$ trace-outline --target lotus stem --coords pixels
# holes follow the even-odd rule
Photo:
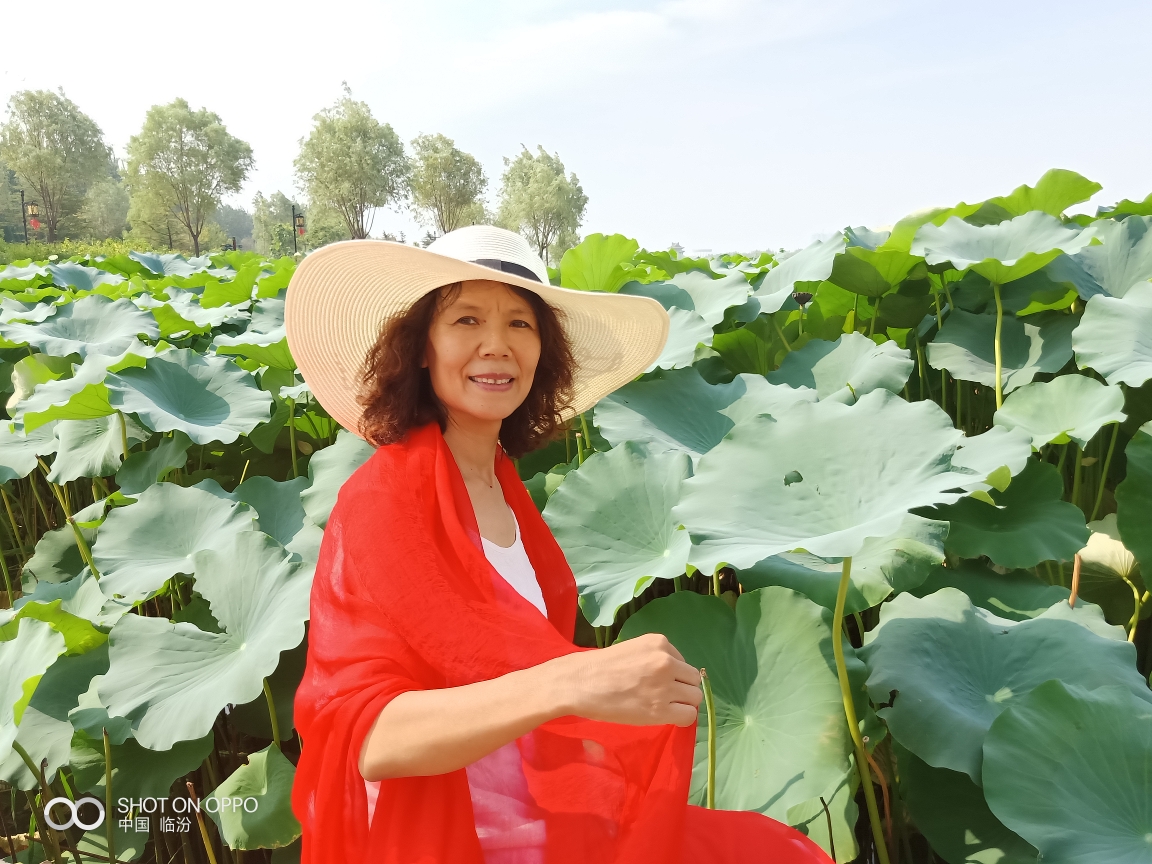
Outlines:
[[[875,332],[875,327],[877,319],[878,319],[881,306],[882,297],[877,297],[875,306],[873,310],[873,314],[870,323],[869,332],[868,337],[872,338]]]
[[[1134,598],[1134,611],[1129,626],[1127,641],[1134,643],[1136,631],[1139,623],[1140,610],[1144,602],[1148,601],[1150,592],[1145,592],[1142,598],[1137,588],[1128,577],[1121,575],[1121,577],[1131,590]]]
[[[769,317],[777,334],[786,348],[786,351],[790,353],[793,349],[785,336],[776,319],[774,314],[769,313]]]
[[[682,590],[681,576],[677,575],[678,576],[673,577],[673,583],[674,593],[679,592]]]
[[[703,687],[708,725],[708,762],[706,796],[706,808],[715,810],[715,802],[716,742],[716,723],[714,703],[711,684],[705,668],[701,668],[701,679]]]
[[[1119,430],[1119,423],[1113,423],[1113,430],[1104,463],[1103,464],[1097,492],[1092,510],[1088,521],[1095,521],[1102,502],[1102,498],[1108,476],[1109,469],[1117,439]]]
[[[50,487],[63,510],[67,521],[72,528],[79,549],[84,560],[97,580],[100,578],[100,573],[94,563],[90,549],[80,527],[75,522],[62,490],[58,485],[48,481]],[[47,480],[48,468],[41,458],[36,457]]]
[[[297,461],[297,446],[294,421],[295,419],[295,401],[290,396],[286,399],[289,409],[289,416],[288,420],[292,470],[294,479],[299,477]]]
[[[280,738],[278,720],[275,705],[269,683],[267,678],[263,678],[263,687],[267,702],[270,715],[270,719],[273,736],[273,744],[278,750],[280,747]]]
[[[1074,505],[1079,506],[1079,496],[1082,483],[1082,470],[1083,451],[1077,443],[1076,448],[1076,455],[1073,472],[1073,484],[1070,501]]]
[[[2,570],[8,601],[8,608],[12,608],[14,604],[14,592],[6,560],[6,553],[0,545],[0,570]]]
[[[8,494],[4,486],[0,484],[0,493],[12,528],[14,539],[20,550],[23,565],[29,559],[25,554],[25,544],[21,537]]]
[[[962,407],[962,384],[960,380],[955,380],[956,390],[956,427],[963,430]]]
[[[920,399],[931,398],[930,388],[927,382],[926,362],[923,347],[918,338],[917,340],[916,347],[921,394],[920,392]]]
[[[580,418],[583,434],[583,439],[589,450],[592,451],[590,431],[588,425],[585,413],[581,413]]]
[[[53,526],[54,519],[50,518],[45,504],[41,496],[35,481],[34,475],[30,475],[28,479],[33,495],[35,502],[38,506],[44,518],[46,530],[51,529]],[[38,461],[43,469],[45,467],[42,459],[38,458]]]
[[[893,844],[892,810],[888,784],[884,774],[872,754],[866,752],[868,759],[868,763],[871,769],[875,774],[877,779],[881,786],[881,790],[885,808],[885,823],[886,839],[889,844]],[[868,739],[864,738],[866,744]]]
[[[852,557],[845,557],[843,563],[831,630],[833,649],[846,719],[855,750],[857,772],[863,788],[871,827],[880,864],[890,864],[887,848],[874,790],[868,768],[868,755],[860,732],[845,661],[843,646],[844,636],[842,632],[847,593],[850,582]]]
[[[196,816],[202,838],[210,863],[211,864],[217,864],[217,862],[214,851],[199,805],[199,801],[195,791],[194,784],[190,781],[186,781],[186,785],[196,810]]]
[[[582,433],[576,431],[575,436],[576,447],[577,451],[578,465],[583,465],[584,459],[582,444]]]
[[[997,411],[1001,408],[1003,403],[1002,358],[1001,340],[1003,317],[1003,308],[999,284],[992,283],[996,308],[996,318],[994,342],[995,382],[995,397]]]
[[[121,441],[123,452],[123,461],[127,460],[129,452],[129,444],[127,434],[126,418],[122,411],[118,410],[119,423],[121,436]]]
[[[106,813],[106,839],[109,861],[116,862],[116,858],[114,841],[113,818],[114,811],[113,806],[112,767],[112,757],[110,739],[106,727],[102,728],[105,757]]]
[[[1074,563],[1071,590],[1069,600],[1069,606],[1074,609],[1079,590],[1081,573],[1082,561],[1080,553],[1076,553],[1074,557]]]
[[[825,813],[829,840],[829,856],[834,862],[836,859],[832,822],[829,808],[825,800],[821,795],[820,800]]]

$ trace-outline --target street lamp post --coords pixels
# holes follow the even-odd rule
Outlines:
[[[38,204],[34,201],[30,201],[25,205],[27,217],[31,222],[33,230],[39,230],[40,226]],[[27,229],[25,226],[26,243],[27,245]]]
[[[298,254],[297,236],[304,236],[305,230],[305,219],[303,213],[297,213],[293,204],[292,206],[293,235],[294,249],[294,254]]]
[[[25,245],[28,245],[27,222],[26,216],[25,193],[22,188],[20,192],[21,200],[21,210]]]

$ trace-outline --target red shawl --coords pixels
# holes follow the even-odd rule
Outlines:
[[[511,459],[498,447],[494,468],[538,579],[548,611],[548,620],[502,579],[487,561],[465,484],[436,422],[412,431],[402,442],[378,448],[343,486],[326,527],[311,594],[311,617],[305,675],[294,700],[295,724],[304,743],[292,794],[292,809],[303,827],[301,864],[359,861],[381,864],[483,864],[465,771],[383,780],[369,829],[365,783],[358,769],[359,747],[378,714],[393,697],[408,690],[450,687],[486,680],[581,649],[572,644],[577,606],[575,581],[563,554],[518,477]],[[694,825],[706,811],[686,807],[696,729],[628,726],[568,717],[548,722],[518,740],[524,774],[546,827],[546,864],[581,862],[679,864],[685,841],[685,814]],[[806,838],[759,815],[711,811],[703,818],[738,819],[714,826],[727,845],[746,833],[743,861],[760,860],[769,828],[795,853],[810,850],[795,860],[778,844],[772,861],[827,861]]]

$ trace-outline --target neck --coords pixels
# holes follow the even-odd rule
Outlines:
[[[474,481],[493,487],[495,483],[494,463],[501,425],[501,420],[484,420],[468,417],[455,417],[450,412],[443,436],[466,483]]]

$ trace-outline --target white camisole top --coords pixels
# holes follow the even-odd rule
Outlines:
[[[542,864],[545,844],[544,822],[533,818],[534,803],[521,767],[521,759],[517,743],[513,741],[466,767],[476,826],[486,864]],[[522,542],[518,523],[513,515],[516,534],[512,546],[503,547],[481,537],[485,556],[507,583],[547,617],[547,610],[536,575]],[[381,781],[365,781],[369,824],[374,811]]]

